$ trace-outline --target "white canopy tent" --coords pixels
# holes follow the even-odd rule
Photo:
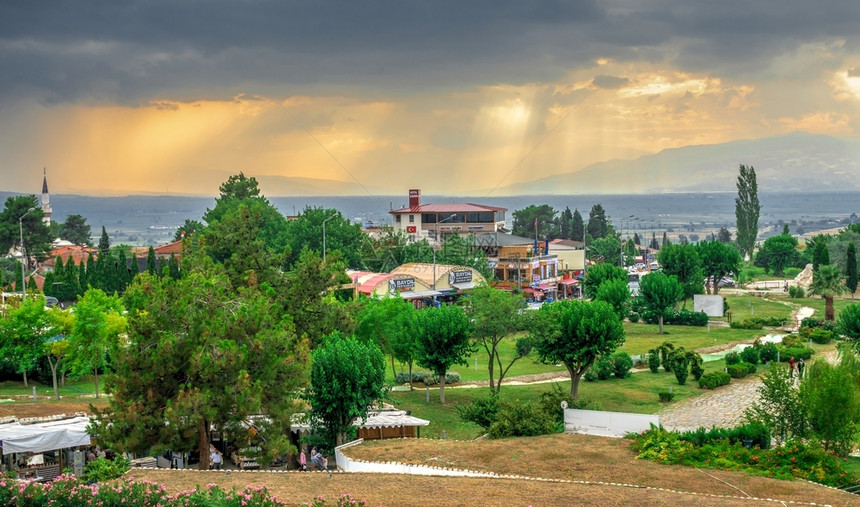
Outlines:
[[[0,443],[3,455],[28,452],[35,453],[80,446],[90,445],[91,437],[87,430],[90,421],[88,417],[76,417],[72,418],[24,425],[16,421],[0,425]]]

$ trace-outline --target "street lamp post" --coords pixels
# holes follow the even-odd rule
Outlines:
[[[27,215],[35,210],[35,207],[30,207],[28,211],[19,218],[19,229],[20,241],[21,255],[22,277],[22,299],[26,299],[26,286],[25,263],[25,251],[23,239],[23,228],[22,224],[23,220]]]
[[[437,213],[437,219],[434,225],[434,236],[435,234],[434,242],[438,243],[439,239],[438,228],[438,223],[443,223],[456,217],[456,212],[448,217],[440,221]],[[433,250],[433,291],[437,290],[436,289],[436,246],[434,243]]]
[[[624,224],[625,220],[629,222],[630,219],[634,217],[634,215],[630,215],[629,217],[621,218],[620,221],[619,237],[620,249],[620,255],[621,253],[620,262],[621,268],[625,267],[624,257],[624,253],[623,238],[622,236],[624,228]]]
[[[323,230],[323,260],[325,263],[326,257],[326,222],[336,217],[338,213],[334,213],[334,214],[324,220],[322,224]]]

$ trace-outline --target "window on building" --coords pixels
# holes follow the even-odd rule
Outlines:
[[[395,220],[398,223],[402,222],[401,221],[401,216],[402,215],[398,214],[394,216],[396,217]]]
[[[414,223],[414,220],[415,216],[410,214],[409,217],[409,221],[410,223]]]

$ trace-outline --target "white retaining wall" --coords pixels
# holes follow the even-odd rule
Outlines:
[[[391,462],[369,462],[350,459],[341,452],[342,449],[363,443],[363,438],[335,447],[335,455],[338,468],[346,472],[359,473],[363,472],[418,475],[429,476],[454,476],[477,477],[499,477],[493,473],[476,472],[467,470],[406,464]]]
[[[631,432],[641,432],[649,429],[651,424],[660,425],[659,415],[653,415],[572,409],[564,409],[565,432],[614,437],[622,437]]]

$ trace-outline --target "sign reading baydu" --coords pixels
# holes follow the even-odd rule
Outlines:
[[[468,283],[472,281],[472,272],[468,270],[463,271],[453,271],[449,272],[449,284],[453,284]]]
[[[389,280],[389,291],[393,292],[399,290],[414,289],[415,285],[415,279],[410,277],[411,278],[403,278],[393,279]]]

